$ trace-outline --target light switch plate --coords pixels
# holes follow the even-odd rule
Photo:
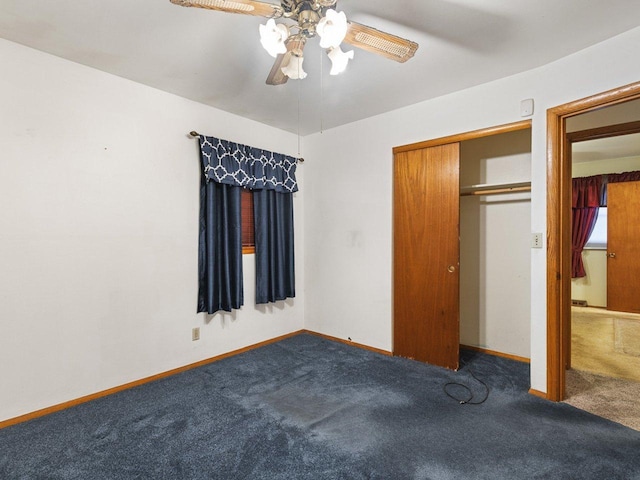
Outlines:
[[[542,248],[543,246],[543,234],[541,233],[533,233],[532,236],[532,248]]]

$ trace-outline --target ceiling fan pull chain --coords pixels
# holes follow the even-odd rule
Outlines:
[[[323,95],[324,91],[324,86],[323,77],[324,79],[323,70],[323,55],[324,51],[322,48],[320,51],[320,100],[321,98],[320,105],[320,133],[323,134],[323,127],[324,107],[323,109],[324,103]]]
[[[301,157],[300,146],[300,109],[301,87],[301,83],[302,82],[298,81],[298,89],[297,110],[297,134],[298,140],[297,138],[298,146],[298,155],[299,159]],[[298,68],[300,68],[299,65]]]

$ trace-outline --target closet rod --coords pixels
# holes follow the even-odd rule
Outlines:
[[[511,193],[524,192],[531,192],[531,182],[520,182],[518,183],[514,183],[494,185],[482,185],[466,187],[461,187],[460,192],[460,196],[483,195],[487,195]]]

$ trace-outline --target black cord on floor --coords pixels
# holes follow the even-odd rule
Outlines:
[[[461,405],[465,404],[474,405],[479,405],[483,403],[487,400],[489,396],[490,390],[489,386],[484,382],[475,376],[475,375],[471,369],[467,367],[467,370],[472,377],[478,382],[484,386],[486,390],[486,394],[482,400],[474,402],[474,395],[470,387],[464,384],[456,382],[449,382],[444,385],[443,388],[444,393],[451,398],[456,401]],[[468,393],[468,398],[462,399],[455,396],[448,391],[448,387],[453,386],[464,388]]]

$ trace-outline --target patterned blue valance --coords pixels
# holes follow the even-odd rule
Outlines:
[[[200,140],[201,156],[207,182],[211,181],[226,184],[244,187],[252,190],[257,189],[275,190],[282,193],[296,192],[298,187],[295,175],[297,158],[212,137],[201,136]]]

